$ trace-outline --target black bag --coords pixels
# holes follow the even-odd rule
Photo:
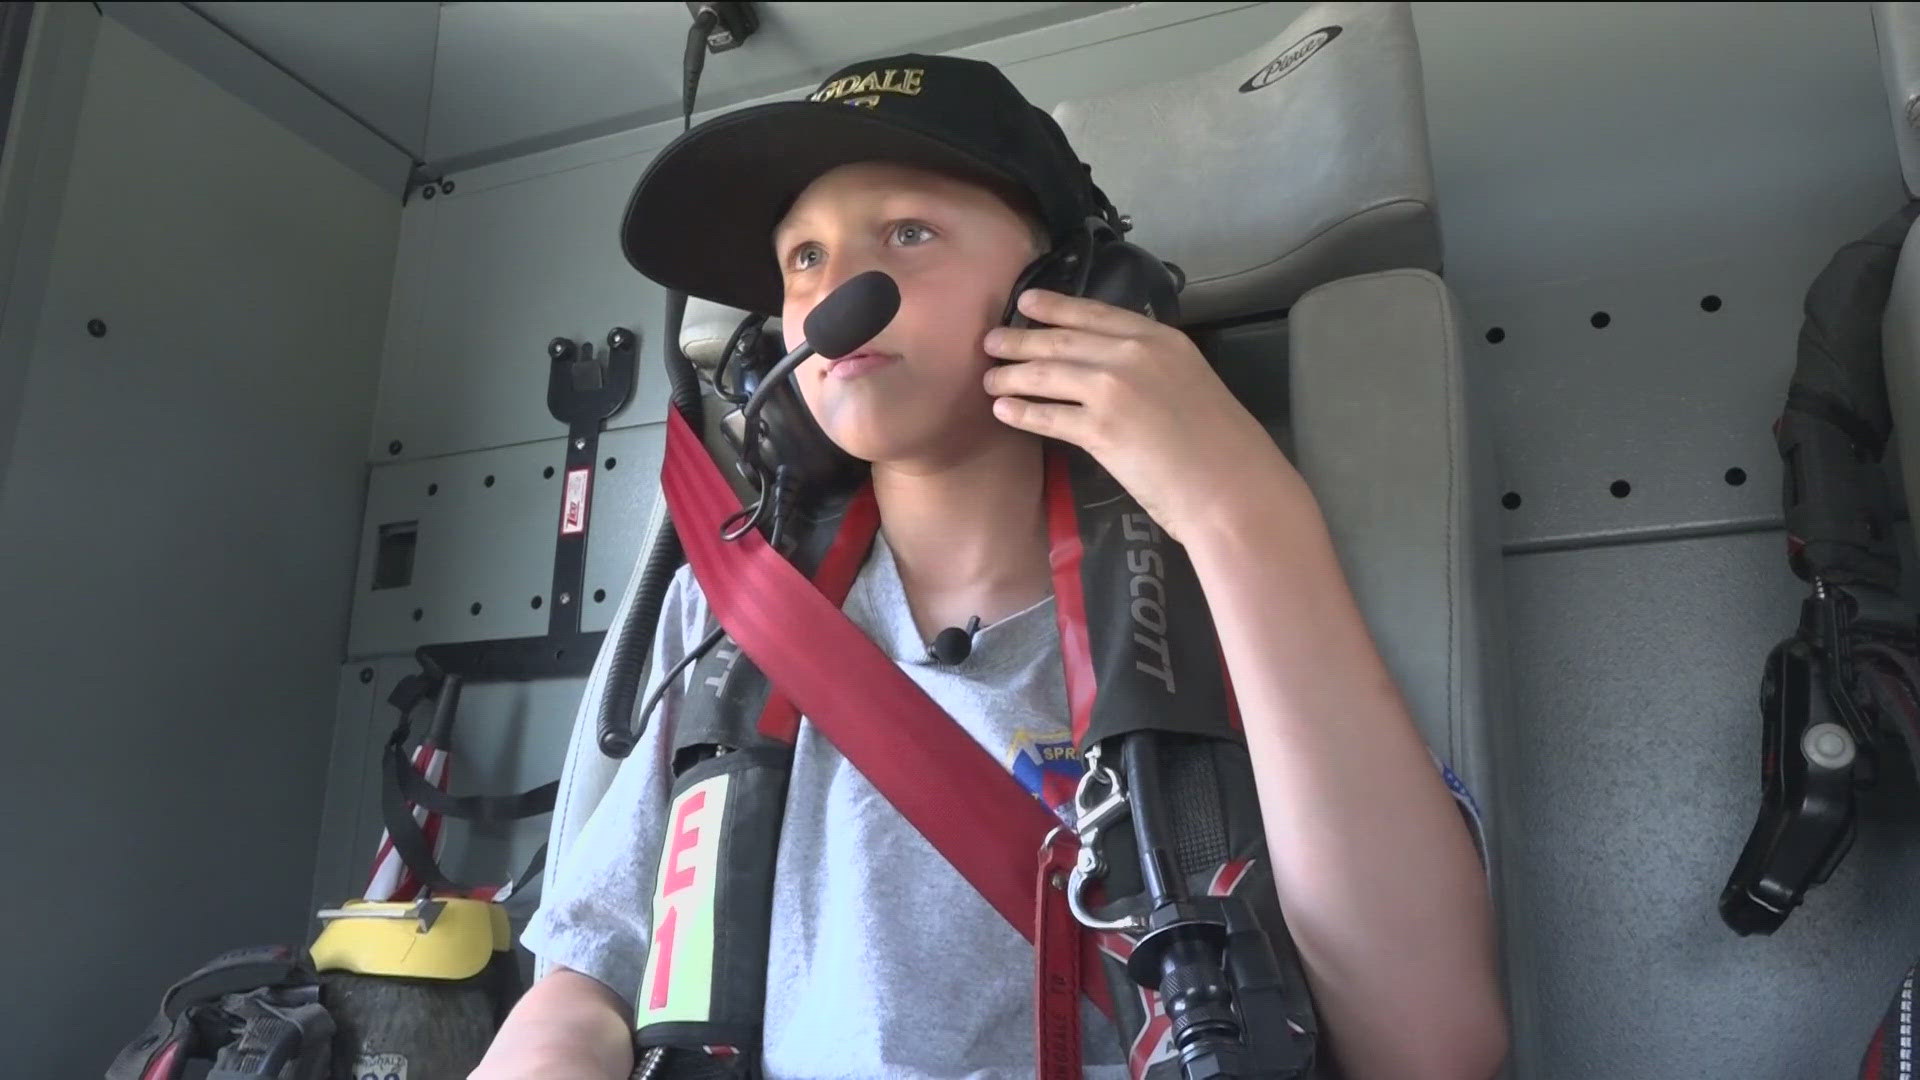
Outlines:
[[[163,996],[160,1010],[142,1034],[120,1052],[105,1074],[107,1080],[179,1080],[191,1061],[211,1059],[213,1067],[206,1080],[269,1078],[276,1080],[328,1080],[335,1024],[321,1001],[322,990],[319,977],[301,951],[282,945],[237,950],[223,954],[170,987]]]

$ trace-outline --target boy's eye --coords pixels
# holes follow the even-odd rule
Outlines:
[[[817,244],[807,242],[794,250],[789,257],[790,268],[797,270],[802,270],[810,268],[821,254],[821,250]]]
[[[906,246],[911,246],[923,243],[934,235],[933,230],[927,225],[917,222],[904,222],[893,226],[892,237],[896,242]]]
[[[902,246],[919,246],[937,235],[931,227],[921,222],[906,221],[890,225],[888,232],[889,242]],[[787,268],[792,271],[805,271],[818,265],[824,259],[824,249],[816,242],[809,241],[794,247],[787,257]]]

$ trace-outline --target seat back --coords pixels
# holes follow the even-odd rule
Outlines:
[[[1310,288],[1339,278],[1386,269],[1441,269],[1441,249],[1429,152],[1421,65],[1409,4],[1340,2],[1313,5],[1277,36],[1228,63],[1175,81],[1060,104],[1052,111],[1102,188],[1137,225],[1128,239],[1183,267],[1189,283],[1181,296],[1182,321],[1191,324],[1283,311]]]
[[[1920,3],[1879,2],[1869,6],[1889,105],[1889,116],[1902,170],[1910,194],[1920,197]]]
[[[1920,506],[1920,244],[1910,232],[1901,255],[1881,328],[1887,392],[1894,425],[1897,464],[1907,508]],[[1871,8],[1888,100],[1889,115],[1909,196],[1920,197],[1920,3],[1875,3]]]
[[[1315,493],[1361,611],[1432,752],[1459,775],[1477,810],[1497,903],[1510,893],[1500,840],[1500,748],[1511,739],[1499,499],[1488,388],[1468,370],[1460,304],[1439,276],[1442,260],[1418,45],[1408,4],[1327,2],[1305,10],[1282,34],[1220,69],[1095,100],[1066,102],[1054,111],[1106,192],[1139,223],[1130,238],[1188,270],[1181,314],[1224,378],[1270,427]],[[1501,903],[1508,996],[1514,1019],[1512,1070],[1529,1057],[1533,935],[1521,924],[1525,905]],[[1249,316],[1285,312],[1285,321],[1244,323]],[[1204,323],[1230,319],[1238,325],[1212,331]]]

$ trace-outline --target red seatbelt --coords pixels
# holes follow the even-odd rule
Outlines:
[[[871,545],[872,537],[877,530],[878,510],[870,484],[860,490],[844,510],[841,525],[813,575],[813,586],[837,608],[843,604]],[[759,733],[791,746],[797,741],[800,711],[778,686],[773,685],[757,726]]]
[[[669,409],[661,486],[677,531],[711,611],[775,686],[1008,922],[1031,942],[1037,938],[1036,913],[1064,907],[1064,895],[1049,896],[1044,866],[1036,889],[1036,859],[1057,820],[995,759],[913,682],[756,530],[731,543],[720,538],[722,524],[741,507],[698,437],[675,409]],[[1040,991],[1074,982],[1111,1019],[1114,1010],[1098,950],[1059,942],[1057,919],[1043,955]],[[1041,1029],[1062,1031],[1057,993],[1051,1007],[1039,1000]],[[1042,1071],[1078,1073],[1079,1044],[1074,1038],[1070,1067],[1056,1061]],[[1077,959],[1078,971],[1066,972],[1045,963],[1047,955]]]

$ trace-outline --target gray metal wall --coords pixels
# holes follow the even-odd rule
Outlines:
[[[398,233],[398,201],[85,4],[40,5],[42,21],[4,184],[9,292],[0,331],[0,370],[16,381],[18,409],[0,411],[0,716],[7,742],[0,761],[0,1038],[8,1077],[94,1077],[146,1021],[168,983],[232,946],[302,940],[356,557],[353,525],[364,507],[366,446]]]

